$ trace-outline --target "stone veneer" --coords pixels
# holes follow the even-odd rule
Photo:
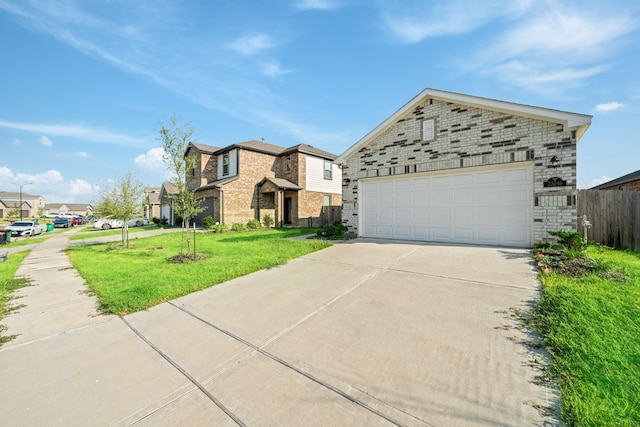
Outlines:
[[[533,241],[537,242],[549,240],[548,230],[576,230],[576,132],[565,129],[563,125],[505,113],[471,107],[428,98],[388,128],[367,145],[349,156],[343,166],[343,222],[353,231],[357,232],[358,220],[358,179],[394,175],[407,175],[434,171],[451,170],[480,166],[518,163],[533,164]],[[422,122],[426,119],[435,119],[435,138],[429,142],[422,139]],[[557,178],[554,183],[563,186],[544,186]]]

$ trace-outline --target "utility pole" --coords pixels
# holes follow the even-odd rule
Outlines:
[[[23,218],[22,211],[22,203],[23,205],[22,196],[22,188],[27,185],[31,185],[34,183],[28,183],[20,185],[20,199],[19,212],[20,220],[21,222]]]

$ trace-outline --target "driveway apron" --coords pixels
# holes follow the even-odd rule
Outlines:
[[[536,296],[538,284],[527,250],[437,245],[356,239],[295,259],[285,265],[251,274],[123,318],[99,316],[94,323],[75,325],[65,333],[55,333],[0,349],[0,409],[4,425],[236,425],[259,426],[339,425],[476,426],[529,426],[558,425],[557,419],[545,414],[556,407],[556,392],[536,381],[539,356],[521,343],[529,339],[505,313],[514,308],[526,308]]]

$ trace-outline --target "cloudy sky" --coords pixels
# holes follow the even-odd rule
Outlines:
[[[640,169],[640,3],[636,1],[454,0],[266,0],[262,1],[160,0],[14,0],[0,0],[0,191],[23,191],[44,196],[48,202],[92,202],[100,185],[131,171],[146,185],[159,186],[167,176],[157,138],[159,123],[175,112],[195,129],[194,140],[220,147],[254,138],[283,146],[305,143],[339,155],[426,87],[567,111],[594,115],[592,125],[578,145],[578,187],[586,188]]]

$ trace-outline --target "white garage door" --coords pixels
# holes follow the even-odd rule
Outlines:
[[[400,176],[359,181],[359,216],[360,220],[359,229],[362,236],[367,237],[506,246],[532,247],[532,170],[530,165],[525,167],[514,167],[497,169],[470,168],[454,172],[426,174],[419,176]]]

